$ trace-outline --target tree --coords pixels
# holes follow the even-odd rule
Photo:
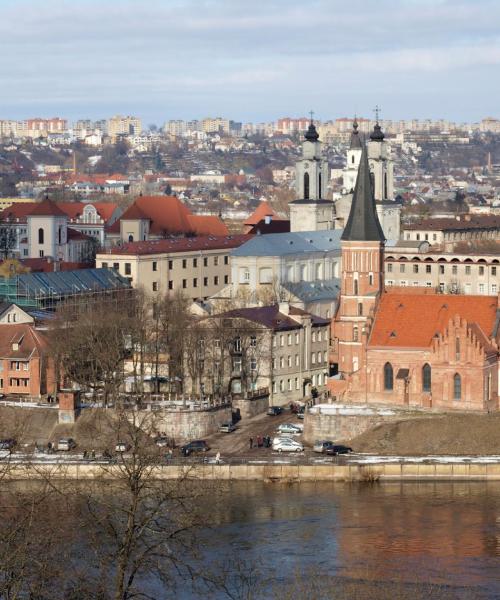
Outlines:
[[[17,243],[17,235],[15,227],[8,225],[0,225],[0,256],[4,259],[8,258],[15,247]]]

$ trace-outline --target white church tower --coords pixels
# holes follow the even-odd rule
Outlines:
[[[362,150],[362,145],[358,130],[358,124],[356,119],[354,119],[349,149],[347,153],[347,163],[343,173],[343,193],[347,194],[349,193],[353,193],[356,181]]]
[[[296,186],[297,200],[290,202],[290,228],[291,232],[302,231],[312,231],[333,229],[333,213],[334,207],[333,202],[323,198],[326,191],[329,173],[327,161],[322,158],[322,146],[312,118],[302,146],[302,158],[296,162]]]

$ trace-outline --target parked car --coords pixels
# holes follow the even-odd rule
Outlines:
[[[168,437],[164,436],[159,436],[155,438],[155,444],[159,447],[165,447],[169,445],[169,441]]]
[[[334,442],[329,440],[319,440],[314,443],[313,447],[313,451],[319,453],[323,453],[325,452],[327,447],[335,445],[334,444]]]
[[[279,415],[283,412],[283,408],[278,406],[270,406],[267,411],[267,415],[271,416],[275,416]]]
[[[285,451],[292,452],[300,452],[304,450],[303,445],[299,442],[290,438],[281,438],[277,440],[273,440],[273,444],[272,449],[281,453],[281,452]]]
[[[352,448],[342,445],[329,445],[331,446],[327,446],[324,452],[329,455],[333,455],[335,456],[341,454],[347,454],[352,452]]]
[[[289,423],[283,423],[278,426],[277,431],[280,433],[285,433],[298,435],[302,433],[303,429],[298,425],[293,424]]]
[[[119,453],[123,453],[129,451],[131,447],[130,446],[130,445],[125,442],[117,442],[117,444],[115,446],[115,452]]]
[[[72,438],[60,438],[57,444],[57,450],[60,451],[69,451],[75,448],[76,447],[76,443],[74,439]]]
[[[232,432],[236,430],[236,426],[231,422],[226,422],[221,424],[219,428],[219,432],[231,433]]]
[[[305,413],[304,412],[300,412],[296,414],[297,419],[302,420],[304,420]]]
[[[0,440],[0,450],[11,450],[15,447],[17,443],[15,439],[11,438],[7,438],[9,439],[4,439]]]
[[[193,453],[204,452],[211,450],[206,441],[202,440],[196,440],[191,442],[181,447],[181,452],[184,456],[188,456]]]

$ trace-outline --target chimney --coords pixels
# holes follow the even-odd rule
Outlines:
[[[287,302],[283,301],[279,303],[279,311],[280,313],[288,316],[290,311],[290,307],[289,302]]]
[[[272,215],[265,215],[264,220],[265,224],[268,225],[271,223],[272,219]]]

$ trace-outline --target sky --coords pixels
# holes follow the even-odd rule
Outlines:
[[[144,125],[155,123],[161,126],[167,119],[188,119],[221,116],[239,121],[269,121],[284,116],[301,116],[313,109],[318,119],[324,120],[353,115],[372,117],[375,104],[381,107],[381,118],[445,118],[456,121],[477,121],[486,116],[500,117],[500,0],[0,0],[0,118],[22,119],[30,117],[105,118],[119,113],[141,116]]]

